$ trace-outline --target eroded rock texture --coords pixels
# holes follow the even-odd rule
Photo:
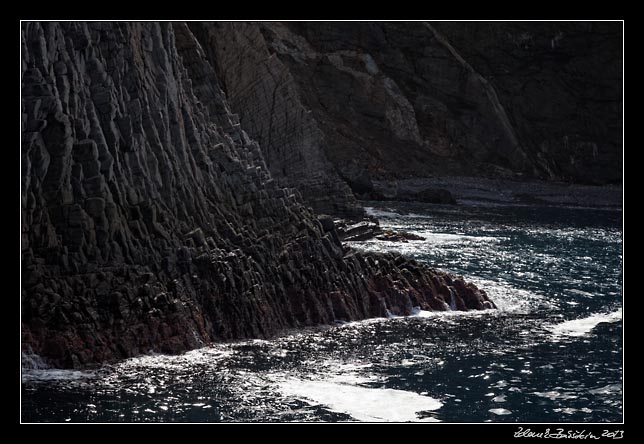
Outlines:
[[[593,184],[620,183],[622,174],[622,23],[557,22],[553,23],[391,22],[289,22],[285,23],[232,23],[196,26],[200,40],[212,43],[213,61],[227,91],[239,97],[230,102],[252,137],[258,138],[267,151],[267,160],[272,172],[278,175],[281,168],[309,173],[311,167],[330,178],[337,172],[358,196],[379,197],[373,182],[416,177],[451,175],[553,180]],[[305,123],[306,137],[282,130],[262,109],[270,107],[278,119],[296,112]],[[301,168],[293,162],[297,152],[310,153],[313,146],[333,165],[333,171],[321,163]],[[305,198],[317,199],[323,186],[303,192]],[[265,72],[274,73],[268,81]]]
[[[182,23],[23,23],[21,27],[22,61],[22,342],[55,365],[71,367],[153,351],[178,352],[215,340],[250,337],[267,337],[285,328],[392,314],[408,314],[414,306],[437,310],[493,307],[484,292],[461,280],[394,255],[362,255],[343,248],[329,218],[319,220],[303,202],[299,191],[278,184],[267,167],[261,147],[246,134],[224,96],[216,67],[224,65],[218,48],[206,50],[191,28]],[[305,117],[307,111],[293,104],[293,115],[274,114],[273,125],[285,134],[316,132],[316,124]],[[351,195],[330,178],[311,176],[305,186],[335,189],[347,199],[338,210],[351,212]],[[326,161],[312,138],[303,159],[285,162],[284,167]],[[276,154],[269,150],[268,160],[299,156],[299,152]],[[289,102],[290,87],[269,92]],[[249,102],[263,107],[261,99],[248,96]],[[259,121],[253,129],[264,134]]]
[[[286,65],[269,50],[266,41],[257,24],[238,22],[193,23],[189,25],[199,39],[214,69],[220,73],[231,106],[241,117],[242,126],[261,145],[269,169],[273,177],[285,186],[296,187],[302,194],[305,200],[317,213],[332,214],[347,217],[364,216],[364,210],[357,203],[351,191],[326,157],[326,140],[318,122],[313,116],[310,109],[303,105],[296,81]]]

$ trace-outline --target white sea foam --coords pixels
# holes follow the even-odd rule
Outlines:
[[[320,373],[326,375],[325,379],[334,383],[347,384],[355,385],[381,381],[383,379],[376,375],[365,371],[374,365],[371,363],[345,362],[334,360],[327,360],[320,362],[313,362]],[[274,379],[280,381],[284,378],[279,376]]]
[[[215,346],[208,346],[198,349],[193,350],[177,355],[167,355],[155,353],[150,353],[125,360],[116,365],[121,369],[136,368],[148,368],[153,369],[157,368],[168,369],[180,369],[203,364],[207,364],[211,365],[222,361],[232,356],[233,351],[227,344],[219,344]]]
[[[496,415],[508,415],[512,413],[511,411],[506,409],[500,408],[496,408],[492,409],[489,409],[489,413],[490,412]]]
[[[550,326],[549,329],[556,337],[566,336],[577,337],[586,335],[592,331],[595,327],[601,323],[611,323],[620,321],[622,318],[622,312],[621,309],[610,313],[605,313],[595,314],[585,318],[572,320]]]
[[[66,380],[77,380],[91,378],[95,376],[95,373],[85,371],[61,369],[23,369],[22,374],[22,381],[43,381]]]
[[[523,313],[527,313],[531,312],[539,306],[546,306],[553,305],[542,296],[529,291],[515,288],[507,283],[477,278],[469,276],[465,276],[466,280],[473,283],[478,287],[485,290],[490,299],[496,304],[498,310],[440,311],[426,311],[415,308],[411,316],[422,318],[454,316],[479,316],[493,314],[500,312]]]
[[[405,217],[412,218],[429,219],[433,217],[432,215],[424,214],[413,213],[409,213],[405,215]]]
[[[392,211],[388,211],[371,207],[364,207],[366,214],[370,216],[379,217],[399,217],[402,216],[398,213]]]
[[[466,279],[474,284],[479,288],[484,290],[500,311],[525,314],[530,313],[538,307],[552,305],[542,296],[530,291],[514,288],[509,283],[477,278],[469,276],[465,276]]]
[[[403,214],[394,209],[390,208],[383,209],[383,208],[368,207],[364,207],[367,215],[376,217],[385,218],[425,219],[431,219],[433,216],[427,214],[409,213],[405,213]]]
[[[419,310],[414,313],[409,317],[424,318],[438,318],[444,319],[451,318],[449,319],[467,317],[469,318],[484,316],[494,312],[495,311],[491,310],[473,310],[463,311],[459,310],[433,311]]]
[[[319,380],[305,380],[294,378],[288,378],[279,385],[280,391],[285,395],[306,401],[310,403],[326,405],[331,411],[348,414],[357,421],[376,422],[407,422],[414,421],[437,422],[437,419],[429,417],[419,418],[418,412],[437,410],[442,406],[441,402],[433,398],[406,391],[364,387],[343,382],[339,382],[335,379]]]
[[[459,244],[465,242],[497,242],[501,239],[491,236],[475,236],[463,234],[440,233],[429,231],[418,231],[414,233],[426,238],[426,242],[436,245],[437,244]]]
[[[393,225],[381,224],[382,228],[406,231],[426,239],[421,241],[403,242],[382,241],[378,240],[359,241],[354,244],[356,247],[371,250],[380,247],[383,251],[404,249],[401,253],[413,253],[417,251],[424,251],[428,246],[443,245],[477,244],[486,243],[497,243],[503,238],[491,236],[476,236],[464,234],[443,233],[419,229],[410,229],[410,227],[402,225]]]

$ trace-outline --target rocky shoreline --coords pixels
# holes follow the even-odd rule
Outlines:
[[[414,241],[408,233],[383,232],[376,219],[366,214],[358,199],[380,199],[457,205],[473,201],[497,204],[558,205],[620,207],[623,191],[618,185],[595,187],[534,180],[613,184],[621,179],[621,103],[619,27],[610,23],[482,24],[466,29],[450,23],[416,23],[71,22],[21,22],[21,329],[23,346],[58,367],[79,367],[154,351],[174,353],[222,340],[271,337],[288,329],[382,316],[410,314],[417,307],[428,310],[495,308],[484,291],[463,280],[394,254],[378,255],[355,252],[343,243],[380,236],[383,240]],[[533,89],[531,75],[542,86]]]
[[[495,308],[484,291],[458,278],[397,255],[362,254],[343,247],[334,224],[314,213],[308,205],[314,197],[274,179],[266,161],[266,148],[249,137],[227,101],[220,77],[194,29],[184,23],[25,22],[21,26],[22,64],[21,327],[23,347],[42,357],[51,366],[76,368],[150,352],[176,353],[221,340],[271,337],[286,329],[382,316],[411,314],[415,307],[431,310]],[[364,210],[348,201],[337,214],[361,214]],[[327,179],[306,182],[326,190]],[[317,209],[335,209],[325,201]]]

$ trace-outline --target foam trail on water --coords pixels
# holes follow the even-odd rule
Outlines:
[[[95,373],[77,370],[59,369],[23,369],[22,374],[22,381],[54,381],[58,380],[62,381],[86,379],[95,377]]]
[[[500,408],[496,408],[492,409],[489,409],[489,413],[490,412],[496,415],[508,415],[512,413],[511,411],[506,409]]]
[[[397,213],[391,211],[387,211],[379,209],[377,209],[373,207],[364,207],[366,214],[370,216],[379,217],[400,217],[401,215]]]
[[[338,382],[334,380],[306,380],[291,378],[281,383],[279,387],[281,392],[285,395],[327,406],[332,411],[348,414],[357,421],[378,422],[407,422],[414,421],[437,422],[435,418],[428,417],[420,419],[417,412],[437,410],[442,406],[441,402],[433,398],[402,390],[369,388]]]
[[[589,333],[600,323],[611,323],[620,321],[622,318],[622,309],[609,313],[605,313],[595,314],[585,318],[572,320],[550,326],[549,329],[556,337],[563,336],[567,336],[576,337],[583,336]]]
[[[463,234],[444,233],[425,230],[416,230],[415,233],[425,238],[427,243],[435,245],[438,244],[459,244],[465,242],[470,242],[479,243],[481,242],[498,243],[502,238],[491,236],[478,236]]]

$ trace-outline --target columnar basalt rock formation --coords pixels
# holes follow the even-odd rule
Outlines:
[[[255,134],[249,137],[222,90],[222,79],[230,89],[232,72],[223,73],[224,48],[206,47],[208,27],[199,31],[183,23],[48,23],[26,22],[21,25],[22,65],[22,182],[21,194],[22,266],[22,344],[57,366],[73,367],[155,351],[178,352],[216,340],[271,336],[282,329],[393,314],[409,314],[415,306],[430,310],[493,308],[485,293],[462,280],[396,255],[361,254],[342,247],[330,218],[319,218],[308,208],[296,186],[302,178],[308,202],[320,210],[350,213],[357,210],[345,186],[328,174],[315,176],[316,165],[331,171],[317,140],[306,135],[316,133],[316,125],[297,104],[287,106],[296,88],[291,84],[268,92],[281,112],[263,110],[273,117],[272,127],[262,130],[260,118],[247,122]],[[263,98],[232,89],[237,106],[264,106]],[[285,140],[281,146],[272,137],[287,137],[295,131],[304,151],[290,152],[295,142]],[[340,196],[338,206],[314,196],[325,188]],[[279,158],[287,170],[281,177],[273,164]],[[267,137],[271,138],[268,149],[253,140]],[[281,68],[268,64],[266,76]],[[245,65],[235,73],[245,77]],[[238,52],[237,58],[257,56]],[[293,115],[279,114],[292,108]]]

